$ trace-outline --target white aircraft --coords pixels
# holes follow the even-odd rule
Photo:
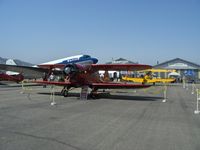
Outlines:
[[[92,64],[90,63],[94,64],[93,63],[95,64],[99,61],[95,58],[90,57],[92,56],[86,55],[77,55],[69,57],[68,57],[56,60],[51,61],[37,65],[38,66],[43,66],[47,65],[48,67],[48,65],[57,64],[67,64],[71,63],[84,64]]]
[[[67,57],[60,59],[52,61],[51,61],[37,65],[31,67],[27,66],[23,66],[13,65],[13,63],[14,62],[10,61],[11,64],[0,64],[0,70],[11,71],[13,71],[22,74],[26,78],[40,78],[44,76],[44,74],[45,74],[49,75],[50,71],[54,70],[54,72],[59,71],[60,71],[60,65],[65,65],[74,63],[72,64],[96,64],[98,61],[99,60],[88,55],[77,55],[75,56]]]

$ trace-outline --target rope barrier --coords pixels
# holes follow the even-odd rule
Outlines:
[[[32,95],[34,91],[33,90],[31,87],[27,87],[24,85],[24,81],[23,80],[21,85],[22,87],[22,91],[19,93],[23,94],[27,94],[28,99],[31,100],[31,93]],[[52,100],[51,105],[53,105],[51,106],[56,105],[55,98],[55,86],[53,85],[51,86],[50,87],[50,100]]]
[[[28,99],[30,100],[31,99],[30,95],[32,91],[32,88],[28,87],[25,87],[24,84],[24,79],[21,83],[22,87],[22,91],[19,93],[23,94],[27,94]]]

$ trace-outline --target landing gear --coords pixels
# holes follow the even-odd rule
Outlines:
[[[64,90],[63,92],[63,96],[66,97],[68,96],[68,90]]]
[[[64,87],[61,92],[61,96],[62,95],[65,97],[67,97],[69,93],[68,94],[69,88],[70,87]]]
[[[89,96],[93,99],[99,98],[98,97],[97,89],[92,89],[92,91],[91,91]]]
[[[90,93],[90,96],[89,94],[90,98],[95,99],[98,97],[98,94]]]

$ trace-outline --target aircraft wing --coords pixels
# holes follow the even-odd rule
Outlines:
[[[137,82],[141,83],[144,82],[144,78],[138,78],[126,77],[122,77],[123,80],[128,81]]]
[[[95,71],[103,70],[116,71],[135,71],[148,69],[152,68],[152,66],[139,64],[92,64],[91,69]]]
[[[157,78],[155,79],[151,79],[154,80],[156,82],[166,83],[170,83],[175,81],[175,79],[173,78]]]
[[[92,87],[94,88],[103,89],[124,89],[122,88],[129,89],[134,89],[143,88],[147,88],[151,86],[151,85],[134,84],[126,84],[122,83],[124,84],[120,83],[92,83]]]
[[[170,72],[176,72],[176,70],[164,69],[148,69],[144,70],[139,70],[142,72],[150,72],[148,71],[153,72],[167,72],[165,73]]]
[[[10,71],[19,72],[17,73],[22,73],[25,78],[39,78],[43,77],[44,73],[49,73],[50,70],[54,68],[57,68],[62,69],[60,70],[53,70],[51,71],[55,73],[53,74],[61,74],[63,69],[65,65],[61,64],[43,65],[38,65],[38,67],[22,66],[14,65],[0,64],[0,70]]]
[[[22,73],[25,78],[40,78],[42,77],[44,72],[48,73],[48,69],[34,67],[24,66],[18,66],[12,65],[0,64],[0,70],[12,71]]]
[[[43,64],[39,65],[36,65],[40,68],[47,69],[58,68],[62,69],[67,65],[63,64]]]
[[[122,77],[123,80],[128,81],[136,82],[140,83],[144,82],[151,83],[161,82],[162,83],[170,83],[176,80],[173,78],[159,78],[147,79],[149,78],[146,79],[142,78],[138,78],[126,77]]]
[[[92,88],[105,89],[124,89],[122,88],[129,89],[145,88],[147,88],[151,86],[151,85],[134,84],[129,84],[119,83],[92,83],[87,86],[89,86],[94,87]],[[45,84],[51,85],[62,86],[66,86],[70,85],[72,86],[74,85],[70,82],[63,82],[47,81],[34,81],[34,83]]]

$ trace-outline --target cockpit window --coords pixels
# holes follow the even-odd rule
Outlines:
[[[88,55],[83,55],[82,58],[90,58],[90,56]]]

